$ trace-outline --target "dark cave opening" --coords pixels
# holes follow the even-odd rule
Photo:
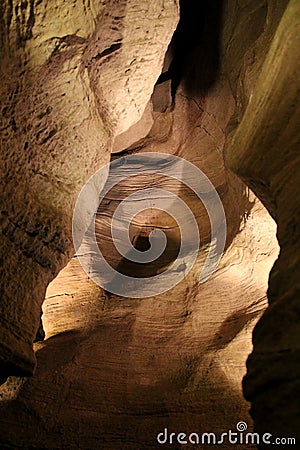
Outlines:
[[[223,0],[207,0],[203,1],[193,0],[180,0],[180,19],[166,55],[164,69],[157,81],[157,85],[171,79],[171,95],[174,103],[178,87],[182,83],[186,94],[192,96],[198,96],[205,95],[218,79],[220,64],[220,42],[223,14]]]

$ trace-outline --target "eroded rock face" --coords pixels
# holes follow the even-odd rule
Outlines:
[[[282,251],[271,272],[268,291],[269,307],[254,331],[254,350],[248,362],[248,372],[244,382],[245,393],[247,398],[252,401],[252,413],[259,431],[267,430],[279,436],[299,436],[299,303],[298,299],[299,285],[299,197],[297,193],[300,175],[300,162],[298,149],[300,136],[298,123],[299,111],[299,80],[300,72],[299,57],[299,46],[295,44],[299,38],[300,4],[291,0],[283,16],[263,67],[250,104],[227,152],[227,161],[230,167],[246,181],[257,192],[278,224],[277,237]]]
[[[107,448],[120,449],[157,448],[156,435],[166,427],[171,431],[196,432],[200,433],[209,430],[219,433],[243,419],[251,426],[247,402],[243,399],[240,384],[245,371],[245,357],[251,350],[251,330],[267,304],[266,293],[268,273],[278,252],[275,239],[275,224],[261,205],[257,201],[251,215],[228,249],[215,276],[205,284],[199,285],[198,280],[202,262],[200,257],[193,270],[183,282],[164,294],[140,300],[109,295],[92,283],[74,258],[49,286],[45,302],[43,319],[46,332],[46,340],[36,345],[38,365],[33,377],[22,382],[12,377],[1,389],[2,426],[6,431],[1,435],[2,442],[28,447],[33,444],[40,448],[55,448],[59,439],[59,447],[97,449],[104,441]],[[35,432],[16,433],[15,414],[21,424],[30,421]]]
[[[68,236],[70,213],[79,188],[88,175],[107,160],[109,151],[131,154],[146,151],[178,155],[192,162],[206,173],[219,192],[226,212],[228,231],[227,245],[219,269],[211,279],[202,285],[198,283],[205,252],[203,247],[192,270],[185,279],[171,290],[158,296],[142,299],[125,298],[110,294],[92,283],[74,258],[50,285],[47,291],[43,319],[47,340],[35,345],[38,367],[31,379],[10,378],[1,388],[1,447],[74,448],[99,448],[126,449],[157,448],[156,435],[166,427],[173,432],[214,432],[218,434],[235,427],[238,421],[245,420],[252,427],[248,412],[249,406],[242,396],[241,381],[246,371],[245,360],[251,349],[251,331],[267,305],[266,295],[269,271],[278,253],[274,223],[263,206],[225,166],[223,152],[226,143],[228,165],[248,183],[251,176],[251,186],[274,216],[280,213],[281,218],[278,230],[281,245],[286,246],[285,225],[289,223],[290,211],[281,206],[288,201],[279,188],[292,160],[275,173],[272,195],[259,188],[258,180],[266,176],[261,154],[261,126],[254,126],[258,111],[263,123],[269,116],[261,106],[262,93],[267,95],[266,106],[283,96],[283,84],[279,83],[278,96],[269,93],[278,86],[256,81],[287,2],[279,1],[250,1],[241,7],[240,2],[187,2],[181,1],[181,22],[162,64],[162,55],[176,18],[176,6],[169,1],[163,6],[153,1],[147,14],[140,2],[107,2],[97,16],[99,22],[88,19],[95,9],[95,5],[83,11],[75,6],[74,15],[88,14],[84,27],[93,26],[80,41],[74,36],[60,40],[54,54],[65,52],[72,58],[78,49],[89,80],[87,107],[90,115],[97,117],[96,127],[110,143],[118,135],[113,145],[93,147],[93,156],[85,154],[86,172],[69,170],[77,181],[53,203],[53,215],[45,214],[51,223],[57,223],[57,211],[63,210],[66,229],[58,236]],[[295,422],[289,427],[276,428],[283,418],[282,397],[290,398],[295,386],[284,372],[281,393],[272,392],[272,401],[262,388],[275,378],[266,370],[265,355],[269,356],[273,365],[295,350],[294,341],[285,342],[274,355],[266,330],[278,316],[278,307],[266,313],[257,329],[245,387],[246,396],[253,401],[253,412],[259,431],[296,431]],[[105,240],[114,209],[112,203],[117,203],[136,186],[125,183],[98,213],[97,231],[100,244]],[[269,292],[275,303],[283,283],[276,283],[283,266],[290,267],[288,261],[298,263],[290,248],[286,258],[281,255],[273,270]],[[163,226],[166,216],[141,215],[135,222],[135,236],[147,236],[148,226]],[[291,123],[281,138],[295,136],[292,84],[280,117],[273,113],[275,128],[288,111],[293,111]],[[187,192],[184,200],[191,203],[205,244],[210,239],[207,218]],[[288,39],[283,52],[293,66],[298,61]],[[123,261],[109,246],[107,256],[116,267]],[[135,61],[135,52],[141,55],[143,47],[150,48],[148,61]],[[130,44],[125,37],[132,25],[136,39]],[[155,77],[150,69],[154,61],[163,74]],[[277,405],[274,414],[266,414],[267,403]],[[35,285],[40,296],[41,276],[37,270]],[[33,269],[30,265],[23,272],[23,284]],[[69,141],[80,134],[77,121]],[[90,143],[94,134],[87,128],[84,138]],[[81,145],[69,153],[71,165]],[[291,16],[297,17],[297,4],[292,2]],[[288,29],[293,37],[297,29],[281,26],[281,33]],[[50,278],[49,270],[44,269],[44,286]],[[59,269],[66,258],[61,256],[54,268]],[[296,364],[284,361],[291,374]],[[275,190],[279,203],[275,212],[273,199]],[[256,146],[252,147],[244,136],[253,137]],[[75,82],[81,78],[61,70]],[[159,27],[159,6],[164,27]],[[296,155],[292,145],[286,154]],[[52,124],[50,111],[45,124]],[[158,28],[162,34],[149,36]],[[20,204],[24,203],[24,194],[19,194]],[[297,282],[292,278],[290,293]],[[280,296],[277,304],[282,304],[285,296]],[[120,77],[124,67],[127,77]],[[138,186],[145,186],[142,176]],[[277,326],[283,331],[284,321]],[[277,37],[277,45],[285,41]],[[56,139],[57,132],[49,140]]]
[[[0,7],[1,35],[1,145],[2,158],[1,173],[1,221],[2,225],[1,272],[0,356],[3,374],[31,374],[35,364],[32,343],[38,327],[41,306],[47,284],[67,262],[72,254],[71,223],[73,208],[80,189],[90,175],[105,163],[109,162],[112,140],[116,133],[124,131],[141,117],[151,95],[152,87],[160,72],[165,52],[178,19],[178,5],[175,1],[160,2],[113,1],[107,2],[28,2],[15,0],[2,2]]]

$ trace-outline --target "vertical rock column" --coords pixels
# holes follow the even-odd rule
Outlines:
[[[245,397],[252,402],[251,410],[257,431],[271,433],[280,437],[299,437],[300,395],[300,317],[299,293],[300,233],[299,221],[300,215],[299,203],[300,163],[299,145],[300,141],[299,122],[300,109],[299,105],[300,51],[300,3],[296,0],[291,0],[288,5],[279,25],[243,119],[226,154],[226,164],[249,185],[263,202],[277,222],[277,235],[280,246],[280,254],[270,274],[268,294],[269,306],[255,328],[253,339],[254,348],[247,365],[248,370],[244,382]]]
[[[139,120],[150,98],[154,84],[161,70],[165,53],[178,19],[178,2],[157,0],[152,2],[133,0],[113,1],[45,1],[3,0],[0,6],[0,75],[1,79],[0,102],[1,159],[0,174],[1,199],[0,204],[1,243],[0,256],[1,271],[0,288],[0,377],[13,374],[30,375],[34,369],[35,361],[32,345],[39,323],[42,303],[47,285],[72,256],[71,224],[73,207],[81,187],[92,174],[110,160],[110,150],[113,138]]]

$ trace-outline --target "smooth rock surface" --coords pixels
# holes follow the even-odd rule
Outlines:
[[[300,177],[299,135],[299,102],[300,54],[298,42],[300,35],[300,6],[298,1],[291,1],[279,25],[253,94],[252,100],[234,137],[232,144],[227,151],[227,164],[252,187],[276,220],[278,227],[277,236],[281,252],[271,272],[268,291],[269,307],[255,329],[253,340],[254,350],[248,362],[248,371],[244,383],[246,397],[252,401],[252,413],[259,431],[267,430],[281,437],[299,437],[299,417],[300,413],[299,394],[299,256],[299,200],[298,189]]]

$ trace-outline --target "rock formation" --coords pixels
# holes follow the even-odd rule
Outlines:
[[[280,247],[280,255],[273,267],[270,275],[268,293],[269,307],[260,321],[254,332],[254,350],[248,362],[248,371],[244,384],[246,397],[253,402],[252,410],[259,432],[267,429],[276,430],[278,435],[292,435],[297,430],[299,421],[299,316],[298,296],[299,248],[299,197],[297,191],[299,185],[300,163],[298,148],[299,142],[298,105],[300,68],[299,60],[300,54],[299,46],[295,45],[299,36],[300,4],[292,0],[288,6],[281,20],[263,66],[250,103],[241,123],[227,152],[227,163],[256,193],[262,200],[277,223],[277,236]]]
[[[172,1],[150,3],[129,1],[95,2],[71,2],[61,3],[16,0],[1,2],[1,108],[2,153],[1,182],[1,217],[3,236],[1,252],[2,269],[1,292],[1,358],[9,373],[28,375],[32,373],[35,363],[32,345],[39,323],[40,311],[47,285],[72,256],[71,224],[73,208],[80,189],[94,171],[108,162],[113,138],[138,120],[151,96],[153,85],[159,74],[166,49],[178,20],[178,5]]]
[[[297,189],[299,183],[298,128],[299,29],[300,9],[297,0],[194,1],[65,1],[5,0],[0,7],[1,35],[1,219],[2,237],[1,256],[0,373],[3,383],[0,389],[0,448],[79,449],[150,449],[159,447],[156,436],[166,428],[172,433],[213,432],[219,435],[243,421],[253,428],[249,407],[256,432],[296,438],[299,413],[298,386],[299,309],[297,303],[299,252],[298,198]],[[136,216],[130,230],[135,249],[147,251],[150,231],[154,228],[165,231],[169,244],[163,258],[147,266],[131,264],[116,251],[111,233],[111,221],[118,205],[133,192],[155,186],[169,190],[189,205],[197,222],[202,243],[192,270],[172,289],[144,299],[117,295],[95,284],[81,268],[72,245],[72,215],[79,192],[91,175],[110,161],[147,152],[180,156],[204,172],[216,189],[224,207],[227,225],[226,247],[217,271],[205,283],[198,283],[212,233],[206,209],[190,190],[165,178],[144,176],[126,179],[107,194],[97,213],[95,236],[109,264],[131,276],[152,276],[164,271],[177,257],[180,235],[176,221],[162,211],[147,211]],[[41,308],[46,339],[33,344],[40,324]],[[98,186],[99,193],[111,175],[105,170]],[[183,448],[178,442],[168,448]]]

